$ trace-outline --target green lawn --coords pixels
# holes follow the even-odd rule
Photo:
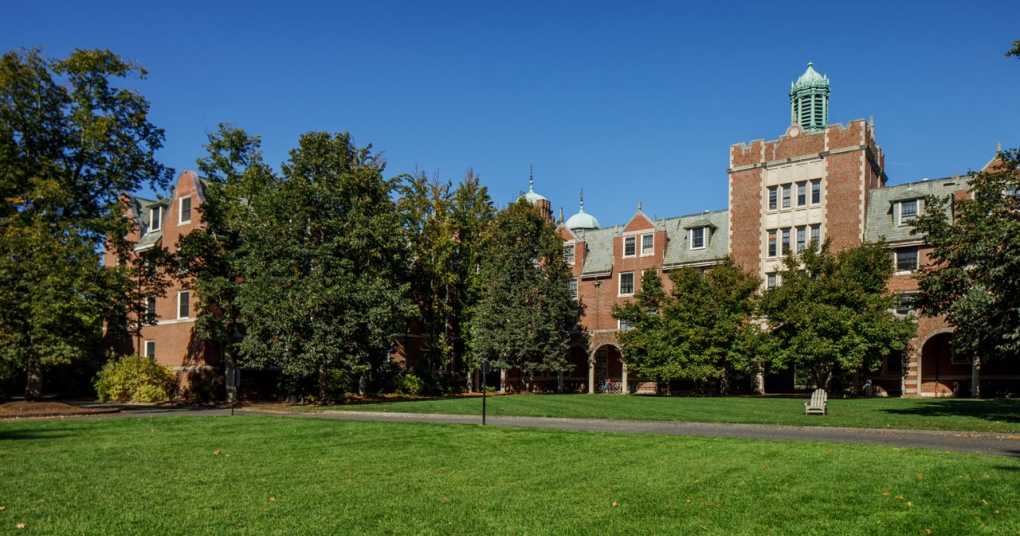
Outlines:
[[[488,414],[495,415],[715,422],[946,430],[1006,432],[1020,432],[1020,400],[916,399],[896,398],[830,399],[828,416],[803,416],[803,399],[774,397],[665,397],[598,395],[515,395],[503,397],[489,397]],[[452,398],[446,399],[337,406],[330,409],[427,413],[480,414],[482,401],[477,398]]]
[[[0,422],[0,533],[37,534],[605,534],[609,533],[766,534],[928,534],[1020,534],[1020,459],[868,446],[482,428],[475,426],[345,422],[295,418],[240,417],[178,417]]]

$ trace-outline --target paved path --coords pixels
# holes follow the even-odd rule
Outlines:
[[[812,426],[808,427],[773,425],[591,419],[502,416],[488,416],[487,423],[492,426],[514,428],[533,428],[590,432],[641,433],[684,436],[727,437],[766,440],[788,440],[875,444],[901,448],[924,448],[1016,457],[1020,457],[1020,434],[1005,434],[978,432],[955,432]],[[481,417],[474,415],[430,414],[332,410],[316,412],[238,409],[236,415],[266,415],[352,421],[478,425]],[[115,414],[81,416],[87,418],[151,417],[169,415],[230,416],[230,410],[218,408],[132,408]]]

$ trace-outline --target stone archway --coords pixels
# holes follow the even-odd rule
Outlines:
[[[922,345],[920,351],[920,396],[937,397],[958,396],[969,392],[971,379],[971,368],[968,362],[956,359],[952,350],[952,331],[940,331],[929,336]]]
[[[602,344],[592,352],[591,363],[594,373],[592,378],[593,382],[594,392],[607,393],[620,393],[625,391],[622,386],[626,379],[626,373],[621,350],[615,344]]]

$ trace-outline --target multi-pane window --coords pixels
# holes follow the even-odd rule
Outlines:
[[[150,318],[154,318],[156,314],[156,299],[153,295],[146,298],[146,310],[147,314]]]
[[[619,278],[619,295],[629,295],[634,294],[634,272],[621,272]]]
[[[624,237],[624,251],[623,256],[628,257],[635,256],[636,252],[636,237],[632,236]]]
[[[182,224],[190,223],[191,219],[191,197],[185,197],[180,199],[179,204],[179,223]]]
[[[918,199],[913,199],[911,200],[901,201],[899,204],[899,224],[903,225],[916,219],[918,214]]]
[[[781,238],[781,254],[784,255],[788,254],[790,250],[790,228],[784,228],[781,231],[782,240]]]
[[[178,293],[178,319],[185,319],[190,317],[190,291],[182,291]]]
[[[910,247],[897,248],[895,252],[895,263],[897,272],[912,272],[917,270],[918,266],[918,249],[916,246]]]
[[[778,186],[773,186],[768,188],[768,206],[769,210],[776,210],[778,207]]]
[[[570,266],[573,266],[575,263],[575,247],[573,244],[563,245],[563,254],[565,262]]]
[[[900,315],[906,315],[911,313],[916,307],[917,295],[912,293],[896,294],[895,305],[895,312]]]
[[[160,230],[161,226],[162,211],[162,207],[157,206],[150,208],[150,216],[149,231],[156,231]]]
[[[798,182],[797,185],[797,206],[802,206],[806,205],[807,201],[807,182]]]
[[[807,231],[805,227],[801,226],[796,228],[796,250],[798,253],[804,251],[806,248],[806,239]]]
[[[766,274],[766,288],[771,289],[775,288],[778,284],[778,280],[776,272],[771,272]]]
[[[628,331],[632,329],[632,325],[626,320],[622,319],[618,319],[618,330],[621,331]]]
[[[701,249],[705,247],[705,227],[698,227],[690,229],[690,249]]]
[[[813,246],[815,250],[820,250],[821,246],[821,241],[820,224],[814,224],[810,226],[810,239]]]
[[[776,230],[768,230],[768,257],[775,257],[777,254],[777,241]]]
[[[811,204],[816,204],[820,203],[821,197],[821,179],[816,179],[811,181]]]
[[[654,250],[654,233],[646,233],[641,236],[641,255],[644,256],[653,254]]]
[[[789,208],[791,205],[792,184],[787,184],[782,186],[782,208]]]
[[[568,282],[568,286],[571,297],[576,300],[578,296],[578,292],[577,281],[576,279],[572,279]]]
[[[144,356],[151,359],[155,359],[156,355],[156,345],[155,341],[149,340],[145,340]]]

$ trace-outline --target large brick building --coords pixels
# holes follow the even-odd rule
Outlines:
[[[780,284],[783,256],[827,240],[835,251],[870,241],[886,240],[897,269],[888,287],[899,296],[897,314],[917,314],[910,305],[918,287],[914,274],[928,260],[923,238],[911,234],[910,222],[924,210],[924,198],[930,194],[949,195],[955,200],[968,196],[965,176],[887,186],[883,152],[876,140],[874,126],[866,120],[855,120],[843,125],[828,124],[829,81],[809,64],[803,75],[789,89],[791,123],[779,138],[734,144],[729,148],[728,173],[729,209],[664,219],[652,219],[639,209],[627,223],[602,229],[594,216],[585,212],[582,199],[579,211],[557,227],[565,246],[565,258],[573,266],[578,299],[584,306],[583,324],[590,333],[590,347],[574,349],[575,372],[569,380],[590,392],[618,383],[631,393],[647,387],[630,376],[616,336],[623,327],[612,315],[613,306],[628,300],[637,292],[643,271],[657,269],[669,291],[668,271],[681,267],[709,267],[728,256],[742,268],[760,277],[765,288]],[[936,396],[969,393],[972,375],[971,363],[951,352],[951,329],[941,318],[919,317],[917,333],[906,356],[889,361],[873,381],[884,392],[916,396]],[[1020,375],[994,369],[982,371],[982,381],[1017,381]],[[548,210],[548,200],[530,190],[524,197]]]

